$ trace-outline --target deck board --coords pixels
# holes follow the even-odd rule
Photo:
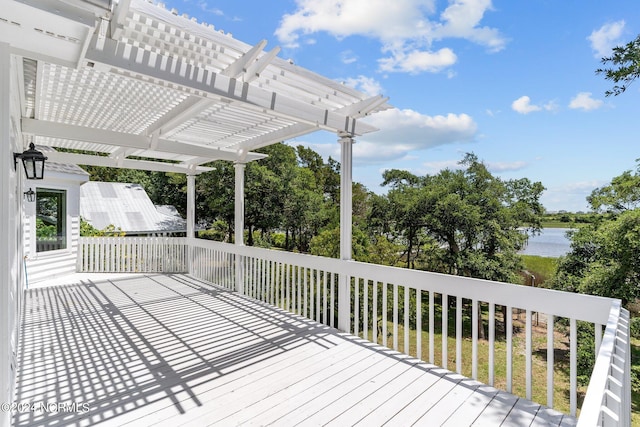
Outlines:
[[[90,411],[26,411],[14,414],[15,426],[164,425],[336,425],[500,425],[575,425],[575,419],[416,359],[212,285],[185,275],[155,275],[84,280],[80,283],[28,290],[26,295],[21,332],[16,402],[89,404]]]

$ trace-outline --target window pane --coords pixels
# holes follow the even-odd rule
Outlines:
[[[66,191],[60,190],[41,189],[37,189],[36,210],[36,228],[37,252],[42,252],[62,249],[66,249]]]

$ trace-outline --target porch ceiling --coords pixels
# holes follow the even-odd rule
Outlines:
[[[321,129],[343,134],[360,135],[377,129],[357,121],[362,117],[391,107],[382,96],[371,97],[278,58],[279,48],[265,51],[265,40],[252,47],[209,25],[200,23],[141,0],[121,0],[108,10],[103,2],[88,2],[81,0],[13,0],[0,13],[0,40],[10,44],[21,83],[20,94],[24,142],[103,154],[94,164],[133,167],[132,156],[173,162],[170,170],[205,171],[199,166],[212,160],[250,161],[263,157],[251,150]],[[55,160],[86,164],[93,159],[66,153],[56,153]],[[151,167],[145,163],[140,168]]]

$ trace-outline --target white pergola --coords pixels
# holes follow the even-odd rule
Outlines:
[[[0,141],[5,162],[0,168],[0,195],[5,202],[0,211],[2,235],[9,242],[0,255],[0,364],[0,401],[6,401],[12,374],[8,360],[14,358],[22,276],[21,221],[22,187],[25,177],[14,168],[13,153],[22,152],[30,143],[74,151],[47,153],[49,160],[57,162],[184,173],[188,176],[188,237],[194,235],[195,176],[210,169],[202,165],[217,159],[234,162],[236,169],[235,198],[235,234],[237,244],[242,244],[244,223],[244,164],[265,157],[252,150],[319,130],[334,132],[341,146],[341,258],[351,259],[351,188],[352,146],[355,137],[377,130],[358,119],[390,107],[383,96],[372,97],[279,58],[278,47],[265,52],[266,40],[249,46],[217,28],[140,0],[0,0],[0,123]]]
[[[189,177],[189,232],[193,234],[194,176],[208,170],[203,164],[216,160],[230,160],[236,164],[236,241],[242,242],[243,216],[243,170],[246,163],[264,156],[252,150],[322,129],[336,133],[342,146],[343,200],[350,201],[351,177],[351,145],[355,136],[377,130],[357,119],[390,107],[383,96],[371,97],[277,57],[279,47],[265,52],[266,40],[251,46],[212,26],[140,0],[123,0],[112,5],[106,0],[4,1],[0,40],[8,44],[19,83],[23,143],[78,150],[92,154],[52,153],[48,159],[58,162],[186,173]],[[343,240],[348,244],[351,213],[349,202],[343,204]],[[345,245],[343,257],[350,257],[350,249]]]

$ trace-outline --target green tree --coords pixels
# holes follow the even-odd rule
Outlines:
[[[199,175],[196,179],[196,221],[210,227],[214,225],[218,232],[213,234],[218,237],[224,236],[221,241],[231,242],[234,234],[234,205],[235,173],[233,164],[229,162],[220,160],[210,163],[208,166],[213,168],[213,170]],[[220,229],[224,225],[226,230],[223,234]]]
[[[608,212],[607,216],[601,215],[598,220],[585,225],[570,233],[571,243],[571,251],[560,260],[556,274],[550,283],[553,288],[616,298],[620,298],[625,304],[640,296],[638,285],[640,280],[640,192],[637,188],[640,183],[640,162],[635,174],[630,171],[623,172],[620,176],[614,177],[609,185],[594,190],[587,199],[594,210]]]
[[[524,179],[504,181],[491,175],[484,164],[473,154],[467,154],[460,163],[463,170],[443,170],[438,175],[419,177],[405,171],[394,170],[385,172],[383,185],[391,185],[388,197],[395,234],[405,242],[407,249],[406,256],[407,266],[415,268],[415,262],[428,252],[428,259],[422,257],[431,269],[447,273],[507,282],[517,280],[517,272],[520,266],[517,252],[525,244],[526,235],[519,229],[523,226],[531,233],[539,232],[543,208],[538,199],[544,189],[541,183]]]
[[[599,212],[605,211],[615,214],[640,207],[640,159],[637,159],[638,166],[635,173],[629,170],[624,172],[619,176],[613,178],[610,184],[596,189],[587,198],[587,200],[594,211]]]
[[[613,81],[614,85],[612,89],[605,92],[606,96],[614,95],[615,96],[622,94],[632,82],[640,76],[640,34],[634,40],[622,46],[618,46],[613,49],[613,56],[602,58],[601,62],[610,67],[604,68],[600,68],[596,70],[596,74],[604,74],[605,79]]]

